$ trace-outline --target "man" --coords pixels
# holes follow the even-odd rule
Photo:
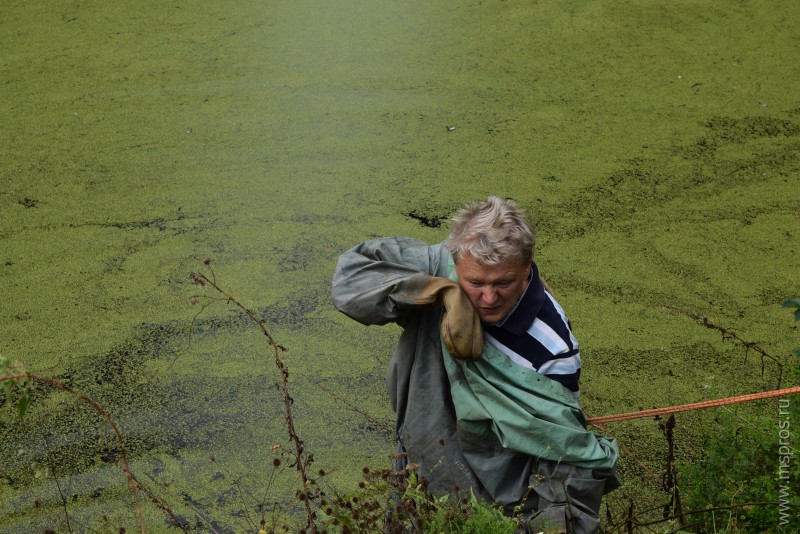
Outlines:
[[[471,491],[483,499],[501,504],[507,511],[527,513],[535,529],[556,528],[564,532],[596,532],[601,496],[619,485],[613,471],[618,453],[616,443],[587,431],[585,417],[577,401],[581,365],[577,342],[563,311],[541,279],[533,259],[534,239],[532,226],[514,202],[493,197],[467,205],[456,218],[447,241],[433,246],[408,238],[396,237],[368,241],[346,252],[339,259],[333,281],[333,298],[337,309],[363,324],[398,323],[403,329],[389,367],[388,382],[390,397],[396,416],[398,447],[407,462],[416,464],[418,476],[427,478],[430,492]]]

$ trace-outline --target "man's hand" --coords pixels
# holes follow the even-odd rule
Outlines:
[[[419,292],[413,297],[413,304],[436,304],[442,306],[445,310],[441,326],[441,335],[448,350],[453,357],[460,359],[479,359],[483,352],[483,332],[479,316],[469,299],[457,283],[445,278],[427,276]]]

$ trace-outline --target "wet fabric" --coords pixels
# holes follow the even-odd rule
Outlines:
[[[600,520],[599,513],[602,495],[618,486],[618,481],[613,471],[584,469],[567,464],[538,459],[534,464],[530,487],[535,496],[536,509],[526,517],[524,533],[561,532],[580,534],[593,534],[599,531]]]
[[[590,469],[611,469],[617,461],[618,449],[614,441],[586,430],[586,417],[574,396],[561,384],[533,370],[517,365],[490,344],[485,342],[483,357],[474,361],[457,360],[448,355],[446,347],[442,348],[449,379],[461,440],[473,440],[480,443],[497,439],[502,447],[533,456]]]
[[[395,237],[369,241],[350,249],[339,258],[333,280],[333,301],[338,310],[367,325],[397,322],[403,330],[391,360],[387,377],[390,400],[395,411],[398,446],[407,454],[406,461],[416,464],[418,474],[427,478],[431,492],[474,492],[478,497],[497,502],[509,509],[527,497],[536,497],[529,489],[536,454],[543,454],[558,461],[575,461],[584,466],[599,469],[612,466],[616,457],[616,444],[584,430],[585,418],[572,394],[560,384],[530,369],[527,378],[539,378],[537,384],[546,384],[534,390],[519,383],[522,378],[506,381],[508,372],[501,363],[500,356],[489,354],[474,362],[452,360],[444,351],[440,335],[441,309],[416,303],[420,274],[447,278],[450,253],[440,244],[432,246],[410,238]],[[558,430],[566,442],[555,443],[547,438],[561,421],[568,431]],[[540,402],[549,409],[534,411],[523,405]],[[510,395],[507,401],[497,400],[500,392]],[[523,509],[536,503],[526,501]]]

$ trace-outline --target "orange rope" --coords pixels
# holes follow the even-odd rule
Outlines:
[[[686,411],[744,402],[761,399],[796,394],[800,393],[800,386],[789,388],[720,399],[716,400],[699,402],[677,406],[653,409],[606,416],[594,417],[588,419],[588,423],[597,426],[601,425],[604,423],[676,413]]]

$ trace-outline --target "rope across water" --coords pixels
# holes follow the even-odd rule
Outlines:
[[[663,415],[718,406],[768,398],[780,396],[785,396],[800,393],[800,386],[782,389],[714,400],[699,402],[676,406],[637,411],[620,414],[595,417],[590,417],[587,423],[597,426],[605,423]]]

